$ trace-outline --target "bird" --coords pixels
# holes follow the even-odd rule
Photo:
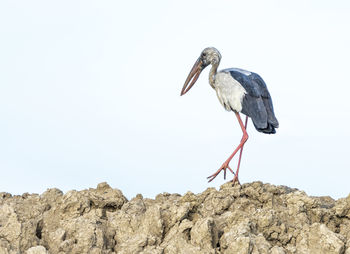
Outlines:
[[[272,100],[270,94],[264,81],[257,73],[238,68],[230,68],[217,71],[219,65],[221,60],[221,54],[215,47],[207,47],[201,53],[189,73],[181,91],[181,96],[185,94],[191,89],[198,79],[201,73],[207,66],[211,65],[209,76],[209,84],[215,91],[220,103],[228,111],[233,111],[236,116],[243,134],[239,144],[228,158],[215,173],[207,177],[209,183],[217,177],[224,170],[224,179],[226,179],[226,170],[228,170],[235,176],[231,182],[240,184],[238,176],[242,155],[244,145],[248,139],[247,129],[248,117],[252,120],[255,129],[259,132],[267,134],[275,134],[279,124],[274,112]],[[240,151],[236,172],[233,171],[229,164],[238,151]],[[239,113],[243,113],[246,117],[244,125]]]

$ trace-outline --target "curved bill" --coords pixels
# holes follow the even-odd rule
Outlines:
[[[197,80],[202,70],[203,70],[202,65],[202,60],[199,58],[198,58],[191,70],[185,82],[180,95],[182,96],[190,90]]]

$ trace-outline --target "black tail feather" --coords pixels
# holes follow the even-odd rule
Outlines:
[[[276,132],[275,127],[271,124],[269,122],[266,128],[256,128],[258,131],[266,134],[275,134]]]

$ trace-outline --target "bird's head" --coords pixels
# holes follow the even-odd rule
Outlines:
[[[203,50],[191,70],[186,80],[181,92],[181,95],[183,95],[189,91],[195,83],[203,69],[209,65],[210,64],[214,65],[218,65],[219,64],[221,59],[221,55],[219,51],[216,48],[212,47],[208,47]]]

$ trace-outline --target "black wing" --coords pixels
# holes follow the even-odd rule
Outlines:
[[[250,117],[251,118],[256,129],[261,132],[271,134],[276,133],[275,128],[278,128],[279,124],[275,116],[273,108],[272,100],[266,85],[264,81],[258,74],[243,70],[234,68],[224,70],[225,72],[229,72],[233,78],[239,82],[245,89],[247,93],[244,97],[242,103],[242,113]]]

